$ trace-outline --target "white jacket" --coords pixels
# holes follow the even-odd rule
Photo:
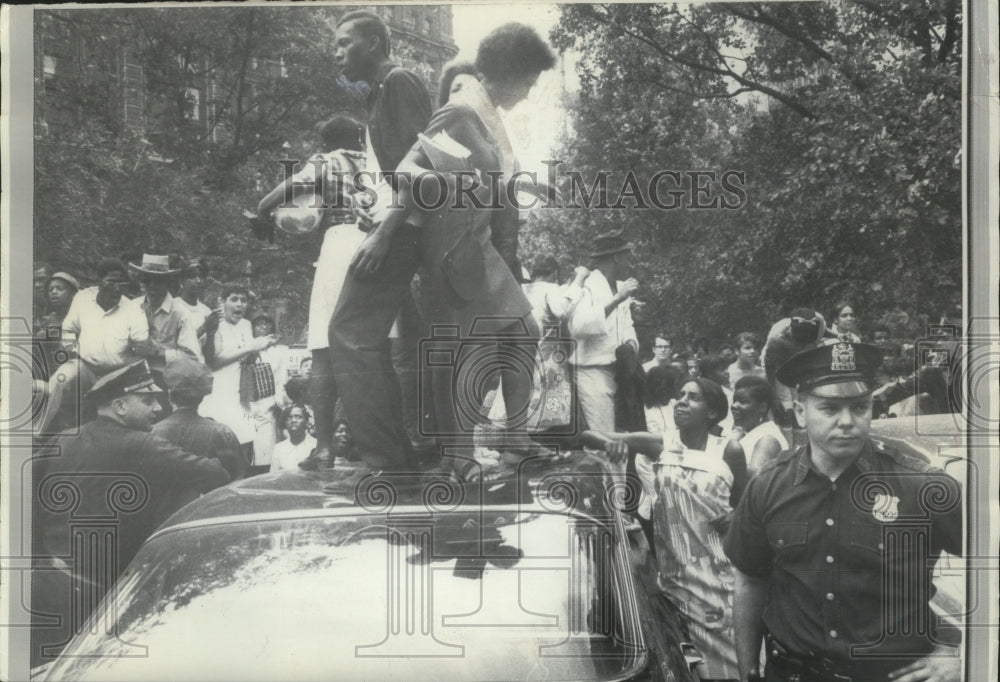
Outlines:
[[[579,366],[594,366],[614,364],[616,348],[627,341],[631,341],[637,344],[637,338],[631,315],[631,297],[618,305],[609,315],[605,316],[605,309],[615,296],[607,280],[599,270],[593,270],[585,281],[582,295],[569,320],[569,331],[576,344],[574,363]],[[618,281],[617,286],[622,287],[624,282]]]

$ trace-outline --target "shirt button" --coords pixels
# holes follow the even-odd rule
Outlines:
[[[838,634],[836,630],[832,630],[829,632],[829,636],[834,639],[838,638]]]
[[[878,549],[880,550],[884,550],[884,545],[883,543],[879,543],[878,545]]]
[[[834,563],[834,558],[831,554],[826,557],[826,561],[829,565],[830,564]]]
[[[837,490],[837,486],[834,482],[832,485],[831,483],[831,489],[832,491],[836,491]]]
[[[784,545],[784,541],[783,539],[779,539],[777,542],[777,544],[780,548],[781,547]]]
[[[826,595],[826,599],[829,601],[833,601],[835,599],[835,595],[832,593],[827,593]]]
[[[826,525],[831,527],[834,526],[835,521],[831,518],[827,518],[825,524],[826,522]]]

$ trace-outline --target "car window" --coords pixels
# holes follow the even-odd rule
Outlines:
[[[90,622],[93,632],[76,638],[49,673],[49,679],[103,680],[224,678],[228,679],[417,680],[620,680],[644,665],[646,656],[623,552],[609,526],[584,516],[489,509],[429,515],[318,516],[195,526],[164,533],[146,545],[130,568],[130,575]]]

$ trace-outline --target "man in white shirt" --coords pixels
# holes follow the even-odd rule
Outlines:
[[[569,331],[576,343],[574,360],[577,392],[580,409],[589,429],[615,431],[615,395],[617,390],[614,368],[617,348],[624,345],[630,347],[633,354],[638,353],[638,344],[630,309],[631,296],[638,288],[638,282],[633,278],[619,280],[628,270],[631,258],[631,246],[618,231],[597,236],[594,241],[594,250],[589,256],[594,259],[594,267],[584,283],[584,292],[569,321]]]
[[[61,334],[63,346],[70,359],[53,372],[47,388],[47,404],[38,424],[39,432],[47,432],[68,398],[76,397],[76,402],[65,404],[63,427],[79,425],[80,419],[78,398],[91,388],[97,379],[115,370],[140,360],[148,352],[149,326],[140,308],[131,304],[130,300],[121,293],[129,283],[126,266],[114,259],[106,259],[98,264],[96,272],[99,281],[97,286],[81,290],[74,299],[62,323]]]

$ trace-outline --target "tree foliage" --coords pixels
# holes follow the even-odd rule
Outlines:
[[[317,150],[311,132],[315,123],[337,113],[361,114],[360,104],[336,86],[331,23],[343,8],[245,6],[208,8],[47,10],[36,14],[36,21],[57,20],[72,44],[73,60],[61,60],[55,77],[36,86],[36,108],[44,112],[47,125],[37,129],[35,143],[35,255],[86,279],[102,256],[137,261],[144,251],[208,257],[216,281],[246,280],[263,300],[282,298],[289,303],[285,329],[302,329],[318,245],[315,239],[278,236],[276,246],[266,246],[251,237],[241,210],[254,208],[261,195],[283,179],[282,159],[304,160]],[[127,93],[123,87],[130,77],[140,92],[142,126],[122,115]]]
[[[580,91],[572,104],[573,130],[559,159],[588,176],[601,169],[648,178],[661,169],[745,172],[746,203],[738,209],[536,211],[526,240],[537,249],[576,244],[568,258],[581,259],[592,235],[607,228],[622,227],[635,243],[646,327],[663,326],[688,339],[705,334],[719,340],[744,329],[762,330],[796,305],[812,305],[826,313],[839,298],[853,298],[867,322],[905,313],[951,314],[961,294],[961,7],[955,1],[907,0],[896,3],[857,2],[564,5],[552,38],[558,48],[579,54]]]

